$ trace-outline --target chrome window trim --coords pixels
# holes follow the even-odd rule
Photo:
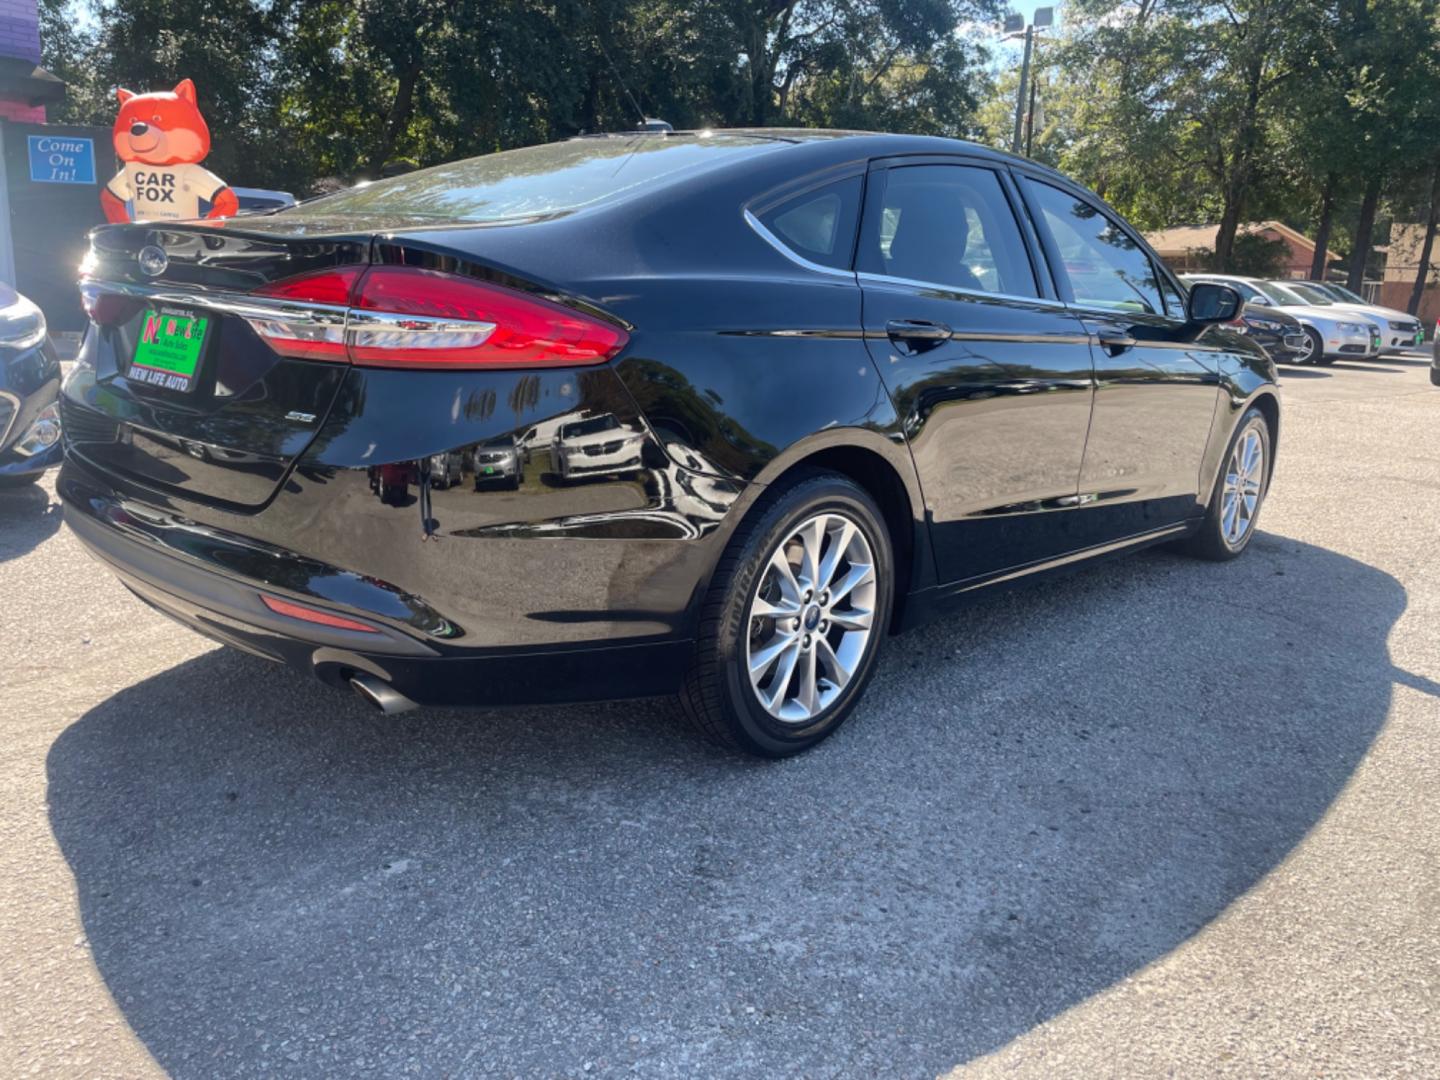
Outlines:
[[[987,299],[1026,304],[1056,310],[1062,310],[1068,308],[1062,301],[1036,296],[1025,296],[1014,294],[968,289],[940,283],[867,272],[856,272],[855,276],[861,283],[868,281],[880,284],[893,284],[937,290],[965,298]]]
[[[1065,306],[1070,310],[1081,315],[1098,315],[1113,318],[1120,318],[1133,317],[1151,319],[1159,319],[1176,326],[1183,326],[1185,321],[1161,312],[1139,312],[1086,304],[1071,303]]]
[[[812,272],[842,278],[853,283],[857,277],[853,271],[840,269],[813,262],[796,253],[766,227],[749,208],[744,208],[743,213],[745,221],[760,237],[788,260]]]

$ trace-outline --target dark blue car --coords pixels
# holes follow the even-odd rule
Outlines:
[[[58,356],[47,332],[45,318],[37,306],[5,284],[0,284],[0,486],[12,486],[37,480],[45,470],[60,463],[62,453],[57,401],[61,372]]]

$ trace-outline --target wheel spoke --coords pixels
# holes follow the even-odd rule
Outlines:
[[[800,662],[796,702],[804,711],[807,718],[814,715],[817,710],[818,700],[816,673],[816,649],[802,650]]]
[[[788,647],[795,644],[794,636],[790,634],[777,635],[759,650],[751,652],[749,664],[752,679],[760,680],[775,661]]]
[[[762,701],[767,709],[775,711],[782,707],[801,652],[799,642],[792,639],[786,642],[780,661],[776,668],[776,673],[771,683],[768,696],[761,691]]]
[[[805,587],[817,590],[822,587],[819,582],[821,549],[824,533],[824,518],[817,517],[804,525],[798,533],[802,548],[800,579]]]
[[[824,667],[826,678],[837,690],[843,689],[850,679],[851,672],[843,666],[827,639],[822,636],[816,642],[817,661]]]
[[[869,630],[872,624],[873,612],[862,609],[852,608],[848,610],[831,610],[827,617],[832,625],[837,626],[846,631],[862,631]]]
[[[757,596],[751,612],[752,616],[776,618],[792,618],[798,616],[801,610],[798,600],[782,595],[776,602]]]
[[[777,584],[785,600],[793,603],[798,607],[802,590],[782,546],[772,556],[769,563],[770,568],[775,572]]]
[[[1222,513],[1222,530],[1228,541],[1233,542],[1235,538],[1235,528],[1238,515],[1239,499],[1231,498],[1225,502]]]
[[[844,579],[831,588],[831,595],[830,602],[832,606],[837,604],[855,589],[873,580],[874,576],[873,567],[867,563],[862,564],[852,564]]]
[[[827,588],[832,584],[837,569],[856,531],[856,527],[848,519],[841,519],[841,526],[837,533],[831,536],[831,543],[821,563],[816,588],[822,590]]]

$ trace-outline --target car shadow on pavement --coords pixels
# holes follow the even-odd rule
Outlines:
[[[46,489],[37,484],[25,484],[14,487],[0,487],[0,520],[5,526],[0,535],[0,562],[19,557],[34,549],[58,530],[62,519],[61,505]]]
[[[645,1075],[931,1075],[993,1049],[1177,947],[1274,867],[1322,818],[1385,721],[1393,684],[1386,637],[1406,606],[1403,588],[1385,573],[1332,552],[1262,532],[1245,560],[1214,566],[1155,552],[981,602],[891,643],[862,708],[844,731],[809,755],[776,764],[741,760],[695,741],[656,703],[381,717],[318,683],[220,649],[130,687],[86,713],[55,741],[47,761],[51,826],[74,874],[88,946],[119,1010],[161,1066],[174,1076],[561,1075],[632,1070]]]

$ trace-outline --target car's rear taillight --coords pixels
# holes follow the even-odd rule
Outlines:
[[[259,334],[280,354],[304,358],[342,360],[369,366],[445,369],[600,364],[618,354],[629,338],[622,328],[556,303],[513,290],[464,277],[411,267],[380,266],[323,271],[269,284],[254,294],[280,303],[244,315]]]

